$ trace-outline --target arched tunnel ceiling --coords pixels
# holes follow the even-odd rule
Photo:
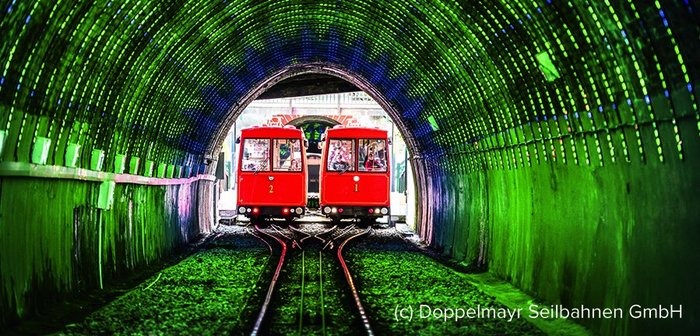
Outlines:
[[[0,16],[1,47],[0,60],[0,130],[6,130],[4,161],[29,161],[32,145],[40,136],[51,139],[49,164],[62,165],[68,143],[81,144],[81,167],[87,167],[91,150],[105,149],[108,163],[118,154],[177,165],[197,165],[236,106],[253,88],[288,66],[311,63],[330,64],[368,82],[402,117],[400,121],[415,139],[422,155],[449,172],[462,172],[485,167],[522,167],[554,159],[569,164],[593,164],[608,156],[613,162],[657,160],[683,156],[682,137],[697,136],[698,128],[687,134],[674,127],[673,134],[660,134],[656,125],[684,118],[698,119],[696,88],[700,47],[697,8],[683,1],[359,1],[318,0],[299,1],[2,1]],[[649,137],[639,129],[650,128]]]
[[[295,97],[327,94],[362,91],[354,85],[342,79],[330,75],[320,74],[315,74],[311,73],[292,77],[277,83],[258,96],[257,99],[269,99]]]

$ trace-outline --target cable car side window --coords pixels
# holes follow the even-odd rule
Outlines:
[[[290,171],[297,172],[302,171],[302,159],[301,144],[299,139],[273,139],[273,171]]]
[[[351,171],[355,171],[355,141],[352,139],[330,139],[329,143],[327,163],[327,171],[340,172]]]
[[[359,139],[358,164],[358,170],[361,172],[387,172],[387,151],[386,140],[382,139]]]
[[[241,171],[248,172],[270,171],[269,158],[269,151],[270,139],[245,139],[243,145],[243,156],[241,164]]]

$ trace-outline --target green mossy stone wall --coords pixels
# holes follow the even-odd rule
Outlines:
[[[3,177],[0,181],[0,329],[78,292],[98,288],[143,266],[156,262],[173,252],[175,248],[190,241],[199,234],[197,191],[199,182],[176,186],[153,186],[118,184],[115,191],[113,209],[106,210],[96,209],[100,183],[77,181]]]
[[[700,207],[697,202],[700,188],[700,145],[693,122],[680,124],[688,136],[684,142],[686,158],[682,161],[668,153],[664,163],[649,158],[646,162],[604,162],[604,166],[564,164],[550,161],[537,166],[515,169],[499,169],[443,178],[441,182],[443,206],[455,207],[456,215],[444,210],[435,219],[434,244],[456,259],[470,265],[480,265],[485,254],[488,270],[548,304],[560,304],[566,307],[612,308],[621,307],[626,313],[633,303],[653,308],[683,305],[683,319],[599,319],[577,320],[582,324],[603,335],[683,334],[700,329],[700,286]],[[650,148],[646,154],[654,156],[655,150]]]

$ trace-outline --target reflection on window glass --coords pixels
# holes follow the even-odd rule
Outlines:
[[[302,171],[302,160],[301,143],[299,139],[273,139],[273,171]]]
[[[387,153],[386,140],[380,139],[359,139],[358,167],[359,171],[370,172],[387,172]]]
[[[270,139],[245,139],[243,146],[243,157],[241,165],[241,170],[250,172],[251,171],[255,172],[260,171],[269,171],[269,149]]]
[[[354,144],[355,146],[354,140],[350,139],[332,139],[329,141],[327,169],[329,171],[338,171],[342,172],[349,171],[355,171],[354,163],[355,151]]]

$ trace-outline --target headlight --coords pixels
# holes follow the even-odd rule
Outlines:
[[[238,208],[238,212],[240,213],[244,213],[246,212],[246,208],[242,206]]]
[[[386,208],[382,208],[381,210],[381,214],[386,215],[388,213],[388,209]]]
[[[327,206],[325,208],[324,206],[323,212],[327,214],[331,212],[331,208]]]
[[[375,215],[376,214],[380,213],[380,209],[378,208],[377,207],[374,211]]]
[[[297,207],[296,209],[296,213],[300,215],[303,213],[303,209],[301,207]]]
[[[336,213],[337,212],[337,208],[333,207],[332,209],[332,213]]]

